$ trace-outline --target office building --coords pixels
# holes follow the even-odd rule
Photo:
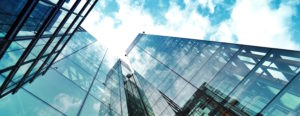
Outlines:
[[[101,44],[101,40],[96,42],[95,39],[80,27],[78,31],[72,38],[65,48],[45,75],[39,77],[32,83],[20,88],[19,92],[14,94],[10,94],[0,99],[0,113],[7,115],[36,115],[41,114],[46,115],[77,115],[90,116],[94,115],[125,116],[146,115],[153,116],[190,115],[194,116],[203,115],[289,115],[299,115],[299,92],[297,91],[300,81],[299,71],[300,53],[296,51],[285,50],[252,46],[182,38],[143,34],[139,34],[126,51],[126,57],[121,59],[115,56],[105,47]],[[20,110],[24,112],[17,112]]]
[[[2,77],[0,81],[1,86],[0,89],[0,98],[10,93],[15,93],[25,84],[34,80],[37,76],[45,73],[49,68],[55,59],[58,57],[62,50],[75,33],[86,31],[79,26],[84,20],[98,0],[0,0],[0,7],[1,8],[0,15],[0,73]]]
[[[95,113],[90,111],[95,108],[101,108],[102,112],[107,113],[114,113],[114,111],[110,112],[102,108],[105,106],[100,100],[110,102],[108,98],[103,96],[107,95],[106,90],[102,89],[103,83],[105,81],[105,77],[114,64],[118,59],[112,55],[108,50],[97,41],[89,33],[82,31],[74,34],[59,56],[44,75],[40,75],[30,84],[26,84],[19,89],[19,91],[13,94],[9,94],[0,99],[0,115],[13,116],[41,115],[45,116],[71,115],[71,116],[80,114],[89,116],[90,114],[99,115],[100,111]]]
[[[165,116],[174,115],[191,115],[195,116],[204,115],[288,115],[295,116],[300,114],[300,92],[296,89],[300,87],[300,51],[294,51],[235,44],[172,37],[153,35],[139,34],[135,40],[127,50],[127,55],[135,76],[135,81],[139,83],[139,90],[144,91],[140,99],[147,99],[145,110],[150,106],[155,115]]]
[[[101,39],[97,40],[83,29],[80,25],[91,9],[97,1],[91,0],[77,2],[70,0],[42,0],[38,1],[32,0],[17,0],[18,2],[4,0],[0,5],[8,4],[0,8],[8,8],[1,11],[1,15],[7,15],[11,20],[1,17],[0,21],[6,26],[1,26],[0,77],[1,89],[0,114],[5,116],[26,115],[49,115],[112,116],[172,116],[233,115],[262,115],[266,116],[279,115],[295,116],[300,115],[300,93],[298,89],[300,85],[300,51],[295,51],[219,42],[145,34],[139,34],[128,48],[124,57],[119,58],[106,47],[101,44]],[[11,9],[9,5],[18,7]],[[49,10],[49,14],[42,13]]]

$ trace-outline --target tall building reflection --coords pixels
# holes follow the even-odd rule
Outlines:
[[[0,98],[12,93],[16,93],[25,84],[33,82],[35,78],[40,75],[45,74],[50,67],[57,58],[71,38],[78,33],[86,31],[80,27],[81,24],[97,2],[99,0],[87,0],[83,1],[79,0],[1,0],[0,4],[0,73],[2,78],[0,81]]]
[[[82,22],[98,0],[0,0],[0,82],[1,86],[0,91],[0,114],[4,116],[27,115],[67,115],[96,116],[164,116],[239,115],[264,115],[268,116],[279,115],[295,116],[300,115],[300,72],[300,51],[295,51],[235,44],[201,40],[145,34],[139,34],[126,51],[126,57],[120,58],[114,55],[112,51],[101,44],[101,40],[97,40],[80,26]]]
[[[150,85],[142,87],[145,92],[146,98],[148,98],[155,115],[191,115],[195,116],[202,115],[276,115],[278,114],[299,115],[300,102],[299,95],[295,88],[300,85],[299,81],[300,61],[300,52],[296,51],[285,50],[252,46],[190,39],[155,35],[139,34],[135,40],[127,50],[127,55],[131,64],[132,68],[139,77]],[[287,105],[290,103],[294,105]]]

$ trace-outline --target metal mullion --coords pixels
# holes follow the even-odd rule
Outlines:
[[[6,68],[5,68],[1,70],[0,69],[0,74],[9,70],[13,69],[14,67],[15,66],[10,66]],[[27,61],[26,61],[21,64],[21,66],[31,62],[36,59],[32,59]],[[47,54],[41,57],[42,58],[47,57],[49,54]]]
[[[10,70],[14,68],[14,66],[10,66],[4,69],[0,70],[0,74]],[[26,61],[21,64],[21,66],[29,63],[35,60],[36,59],[32,59],[27,61]],[[44,58],[50,55],[51,54],[47,54],[43,56],[40,58]],[[55,53],[57,53],[56,51]]]
[[[62,51],[68,42],[72,37],[76,31],[80,26],[81,24],[85,19],[89,13],[93,8],[96,4],[98,0],[95,0],[95,1],[88,11],[87,12],[85,16],[84,15],[84,19],[83,17],[80,22],[69,37],[68,37],[66,41],[58,52],[54,58],[46,68],[46,70],[42,73],[45,74],[51,66]],[[45,62],[41,67],[36,74],[40,72],[45,64]],[[68,32],[70,29],[69,27],[65,33],[69,33]],[[48,60],[49,60],[49,58],[45,59]],[[31,80],[31,81],[32,82],[34,79]],[[84,10],[79,11],[81,12]],[[78,18],[77,16],[75,19]]]
[[[28,40],[34,38],[34,36],[19,36],[17,37],[16,37],[14,41],[24,40]],[[45,38],[49,37],[49,38],[53,35],[51,34],[47,34],[43,35],[39,38]],[[57,34],[57,36],[61,36],[64,34]],[[1,41],[1,40],[0,39],[0,41]]]
[[[17,92],[19,88],[20,88],[22,84],[25,80],[25,79],[30,73],[38,62],[49,47],[50,45],[56,37],[59,32],[65,24],[71,15],[72,13],[76,8],[81,1],[82,0],[77,0],[74,4],[70,10],[64,18],[60,23],[59,25],[53,34],[50,38],[46,43],[40,52],[37,56],[36,59],[27,70],[25,74],[24,74],[22,78],[17,85],[14,91],[13,92],[13,93]],[[55,53],[50,54],[48,57],[50,57]],[[57,44],[59,44],[58,42]]]
[[[239,46],[238,52],[237,50],[224,65],[225,66],[221,66],[223,67],[219,69],[221,70],[217,71],[217,72],[207,83],[209,86],[209,83],[213,80],[221,73],[222,73],[222,72],[226,67],[226,66],[230,65],[231,61],[232,63],[242,51],[245,47],[246,46]]]
[[[230,95],[237,89],[240,84],[241,84],[249,78],[248,76],[254,73],[255,73],[255,72],[264,62],[266,60],[271,56],[273,51],[275,50],[273,49],[269,49],[267,52],[260,60],[252,69],[253,70],[250,70],[238,84],[231,90],[220,104],[223,105],[225,105],[228,100],[230,99]],[[218,112],[216,111],[214,111],[209,114],[214,114]]]
[[[231,92],[224,98],[227,99],[228,99],[230,95],[231,94],[235,91],[240,84],[243,84],[241,83],[247,80],[245,79],[249,79],[247,77],[252,74],[255,73],[256,70],[260,68],[260,66],[262,66],[265,61],[269,58],[270,58],[271,54],[272,56],[273,49],[269,49],[267,53],[264,55],[262,59],[261,58],[259,62],[257,62],[257,63],[244,77],[235,87],[232,91],[231,89]]]
[[[37,4],[38,4],[39,0],[28,0],[26,4],[23,8],[19,15],[18,16],[15,22],[14,22],[5,36],[4,39],[5,40],[7,41],[2,43],[1,41],[0,45],[1,49],[0,47],[0,59],[1,59],[6,51],[9,47],[12,42],[12,40],[14,40],[17,34],[21,28],[25,23],[25,22],[28,18],[33,10]]]
[[[5,90],[7,86],[10,82],[20,67],[20,66],[24,61],[34,47],[35,45],[38,41],[40,37],[45,30],[46,28],[50,23],[58,11],[65,1],[66,0],[60,0],[57,4],[57,6],[52,9],[50,13],[47,17],[38,31],[38,32],[35,37],[30,43],[21,56],[17,62],[15,66],[6,78],[1,87],[0,88],[0,95]]]
[[[70,30],[74,25],[78,19],[80,15],[84,10],[90,1],[91,0],[88,0],[80,11],[79,13],[80,14],[76,16],[74,20],[69,26],[61,38],[54,47],[50,53],[51,54],[56,51],[57,48],[65,38]],[[46,64],[50,58],[51,57],[47,57],[45,61],[41,66],[40,69],[35,73],[40,73],[40,72]],[[61,51],[68,42],[68,40],[64,43],[64,44],[62,48],[61,47]],[[55,60],[60,53],[60,51],[55,57],[53,60],[54,62]],[[70,35],[68,39],[71,38],[73,34]],[[49,68],[52,64],[52,61],[49,66]],[[48,68],[47,69],[45,72],[47,72]],[[75,29],[74,32],[76,31]],[[43,74],[45,74],[44,72]]]
[[[291,80],[286,84],[285,84],[283,88],[281,88],[279,92],[274,96],[272,98],[263,108],[264,109],[260,109],[262,110],[258,113],[258,115],[262,113],[276,98],[283,92],[284,92],[284,91],[290,84],[291,83],[300,75],[300,72],[299,72],[294,76],[293,76]]]
[[[96,79],[98,75],[98,71],[99,72],[102,65],[102,64],[107,52],[107,48],[102,59],[97,69],[96,74],[95,74],[91,84],[84,98],[79,110],[77,114],[79,116],[86,101],[88,96],[89,95],[95,81],[95,80],[98,81]]]

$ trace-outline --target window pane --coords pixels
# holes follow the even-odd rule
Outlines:
[[[41,101],[35,97],[31,95],[27,92],[22,89],[20,89],[15,95],[10,94],[7,96],[6,96],[0,100],[0,114],[4,116],[23,116],[34,115],[53,116],[61,116],[62,114]]]
[[[241,110],[249,114],[253,115],[259,112],[290,80],[299,72],[300,62],[300,57],[299,52],[293,52],[277,50],[272,50],[272,52],[262,64],[252,73],[247,76],[237,88],[230,96],[230,101],[228,102],[234,101],[238,101],[238,104],[231,108],[238,110]]]
[[[223,70],[207,85],[211,87],[207,87],[210,89],[220,96],[220,97],[225,98],[237,85],[254,67],[261,59],[266,53],[268,50],[269,49],[259,48],[248,47],[246,48],[245,48],[235,57],[231,59],[231,60],[223,69]],[[259,53],[261,54],[256,54]]]
[[[69,80],[64,77],[56,71],[52,69],[51,69],[42,77],[38,77],[35,81],[35,82],[29,85],[25,86],[25,88],[40,98],[48,103],[62,112],[67,114],[68,115],[76,115],[81,105],[86,92],[85,92]]]
[[[233,45],[229,45],[223,44],[213,55],[213,56],[209,58],[207,62],[206,62],[204,66],[197,68],[200,69],[196,75],[195,76],[190,82],[199,88],[203,83],[208,83],[220,70],[238,50],[239,48],[239,46]]]
[[[261,113],[264,115],[280,115],[295,116],[299,116],[300,114],[300,90],[299,92],[300,84],[300,76],[298,76],[294,81],[290,83],[286,89],[278,96],[276,98],[272,103],[268,105],[268,107]]]
[[[26,36],[30,35],[32,36],[36,34],[39,29],[42,25],[44,21],[48,16],[48,15],[53,7],[53,6],[48,4],[41,1],[40,1],[34,9],[30,15],[30,17],[28,18],[23,26],[17,35],[18,36]]]
[[[74,12],[79,13],[79,12],[87,1],[86,0],[82,0],[76,8]]]
[[[9,52],[5,52],[5,53],[1,60],[0,61],[0,69],[3,69],[13,65],[15,65],[15,64],[18,60],[24,51],[24,49],[19,49],[21,50],[17,50]]]
[[[91,75],[82,69],[82,68],[75,64],[67,58],[68,59],[63,59],[62,61],[58,62],[51,67],[56,67],[58,71],[64,75],[67,78],[71,80],[83,88],[83,89],[88,90],[89,87],[91,83],[92,79],[92,75]]]
[[[7,32],[10,28],[23,8],[27,1],[28,0],[0,0],[0,9],[1,7],[0,16],[0,38],[5,36]]]
[[[43,34],[43,35],[48,34],[53,34],[54,32],[57,28],[66,15],[67,13],[67,11],[60,9],[56,14],[48,26]]]
[[[213,54],[220,46],[220,44],[205,43],[208,44],[203,48],[198,51],[197,50],[197,54],[190,65],[184,69],[185,70],[181,73],[180,74],[185,78],[188,80],[190,80],[197,74],[201,67],[203,67],[203,66],[209,59]]]
[[[111,116],[113,111],[101,102],[100,102],[96,99],[93,97],[89,95],[83,107],[82,111],[80,115],[83,116]]]

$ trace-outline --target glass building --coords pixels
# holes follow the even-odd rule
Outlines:
[[[0,72],[1,76],[0,83],[0,98],[10,93],[15,93],[25,84],[34,80],[38,75],[45,74],[51,65],[59,55],[75,33],[87,32],[79,26],[84,20],[98,0],[0,0]]]
[[[80,25],[98,0],[0,0],[0,7],[0,86],[0,115],[7,116],[25,116],[30,115],[55,116],[59,115],[102,116],[173,116],[234,115],[263,115],[268,116],[279,115],[296,116],[300,115],[300,76],[300,51],[295,51],[235,44],[183,38],[143,34],[139,34],[128,48],[124,57],[120,58],[116,56],[106,47],[101,44],[101,40],[97,40],[87,32]]]
[[[143,34],[139,34],[126,51],[126,57],[120,59],[112,53],[104,46],[81,28],[73,36],[46,73],[37,77],[33,83],[22,86],[17,93],[8,95],[0,99],[0,114],[5,116],[16,115],[52,115],[111,116],[182,116],[189,115],[193,116],[212,115],[263,115],[267,116],[280,115],[296,116],[300,114],[300,93],[298,90],[300,83],[300,52],[285,50],[252,46],[182,38]],[[2,80],[6,76],[2,74]]]
[[[109,98],[114,98],[110,94],[104,87],[105,77],[113,67],[115,63],[118,59],[109,52],[106,47],[102,46],[98,41],[88,33],[79,29],[72,37],[68,43],[48,70],[44,75],[40,75],[30,84],[26,84],[20,87],[19,91],[13,94],[9,94],[0,99],[0,114],[4,116],[32,116],[39,115],[43,116],[76,115],[84,115],[89,116],[92,114],[96,115],[107,114],[117,114],[115,110],[110,110],[110,108],[117,108],[115,104],[109,106],[109,104],[116,103]],[[4,75],[1,75],[1,79],[4,79]],[[94,109],[99,109],[94,113]]]
[[[283,116],[281,115],[295,116],[300,115],[300,91],[297,89],[300,88],[300,51],[295,51],[285,50],[252,46],[190,39],[153,35],[139,34],[127,50],[126,56],[128,56],[132,71],[134,81],[137,89],[133,91],[141,91],[138,98],[135,103],[143,102],[144,106],[144,111],[149,115],[165,116],[176,115],[190,115],[194,116],[211,115],[274,115]]]

